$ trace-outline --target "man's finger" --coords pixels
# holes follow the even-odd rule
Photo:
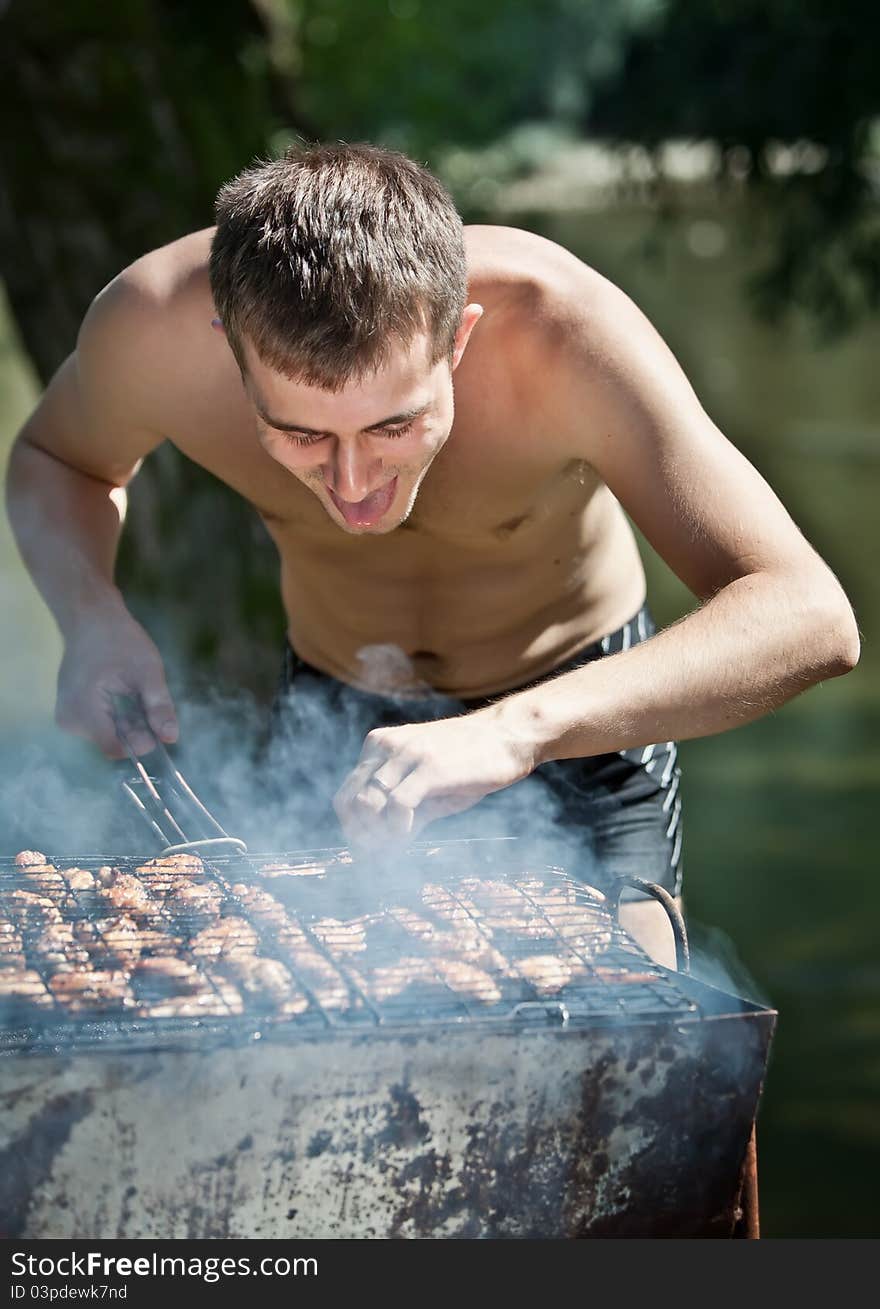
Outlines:
[[[159,684],[145,684],[141,690],[141,697],[146,717],[151,729],[160,740],[170,744],[177,740],[179,732],[177,717],[174,705],[164,682]]]
[[[396,799],[398,789],[403,780],[413,772],[418,765],[398,754],[389,759],[373,772],[370,780],[388,795],[394,794]]]
[[[378,818],[386,808],[389,798],[387,793],[374,784],[371,778],[366,783],[350,802],[350,807],[358,812],[361,817],[366,821]]]
[[[367,778],[372,775],[373,764],[367,761],[360,761],[347,776],[334,797],[333,804],[338,816],[342,817],[342,811],[348,809],[361,790]]]
[[[74,725],[68,728],[73,734],[83,737],[93,742],[108,759],[116,760],[126,757],[126,751],[118,736],[115,725],[109,715],[101,714],[96,728],[93,724],[90,730]]]
[[[414,813],[424,801],[430,790],[430,776],[428,768],[416,768],[403,779],[395,789],[393,797],[397,805]]]
[[[128,745],[134,753],[139,756],[149,753],[156,745],[151,734],[144,728],[142,719],[126,716],[125,708],[121,709],[113,695],[102,694],[92,700],[95,729],[90,733],[91,737],[106,756],[112,759],[119,759],[128,756]],[[125,742],[121,739],[120,732],[125,735]]]

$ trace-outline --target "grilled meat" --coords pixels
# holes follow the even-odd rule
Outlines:
[[[159,899],[185,884],[194,881],[204,881],[206,874],[204,863],[197,855],[185,853],[156,858],[136,867],[135,874],[142,879],[154,896]]]
[[[517,959],[516,970],[531,983],[540,996],[553,994],[566,986],[576,974],[582,975],[585,971],[585,967],[576,960],[569,961],[554,955],[535,955]]]
[[[95,890],[98,884],[94,875],[89,870],[77,867],[69,867],[60,870],[61,875],[68,887],[75,892],[89,892]]]
[[[110,908],[139,915],[155,914],[160,909],[160,905],[140,879],[131,874],[110,870],[113,875],[103,880],[99,893]]]
[[[170,950],[172,941],[165,933],[147,933],[128,915],[118,914],[95,920],[79,920],[74,929],[77,940],[85,949],[93,965],[110,969],[131,969],[136,965],[143,951],[151,944],[155,946],[163,944]]]
[[[19,1022],[23,1023],[52,1008],[52,998],[39,974],[35,970],[24,968],[0,968],[0,1016],[4,1021],[13,1024]]]
[[[66,922],[49,923],[40,933],[33,944],[33,951],[43,968],[50,972],[88,969],[90,965],[89,954],[77,940],[71,924]]]
[[[428,960],[418,956],[404,956],[392,964],[377,967],[354,974],[361,988],[374,1002],[379,1003],[396,998],[413,986],[419,987],[436,983],[436,976]]]
[[[263,929],[284,960],[290,962],[294,974],[313,990],[320,1004],[327,1009],[342,1009],[349,1006],[351,999],[349,989],[337,968],[312,943],[303,929],[289,918],[283,906],[269,893],[243,883],[233,886],[233,893],[246,908],[257,925]]]
[[[61,911],[50,898],[33,892],[15,889],[5,897],[5,911],[14,926],[23,933],[38,933],[50,925],[60,923],[62,919]]]
[[[581,956],[610,944],[613,930],[599,898],[585,901],[574,884],[522,875],[513,880],[464,878],[449,886],[434,881],[415,886],[407,902],[351,917],[303,914],[304,904],[324,904],[322,884],[296,891],[294,878],[315,876],[337,863],[266,863],[260,870],[292,906],[291,910],[263,885],[242,881],[227,889],[196,855],[183,854],[146,861],[133,872],[106,864],[94,871],[73,866],[54,868],[39,851],[22,851],[16,860],[20,883],[8,891],[0,882],[0,967],[3,1016],[54,1005],[71,1014],[120,1012],[147,1018],[187,1018],[261,1012],[294,1017],[316,1005],[335,1012],[356,1009],[364,996],[375,1005],[402,996],[454,1000],[480,1008],[524,996],[552,996],[590,972],[607,982],[654,980],[646,970],[589,968]],[[531,941],[536,954],[522,952]]]
[[[24,943],[20,934],[8,919],[0,918],[0,969],[25,969]]]
[[[326,860],[317,860],[312,863],[297,863],[293,864],[280,861],[270,861],[262,863],[259,870],[260,876],[269,879],[293,877],[325,875],[329,869],[341,865],[351,864],[354,860],[349,852],[344,852],[332,856]]]
[[[366,929],[369,919],[365,917],[348,920],[342,920],[330,917],[321,919],[312,925],[312,932],[331,954],[342,956],[354,955],[366,950]]]
[[[159,956],[140,959],[132,974],[132,986],[138,999],[147,1002],[165,998],[171,995],[194,995],[204,989],[205,984],[202,975],[194,965],[173,956]]]
[[[207,978],[194,966],[174,957],[158,957],[141,960],[132,975],[132,987],[138,1002],[138,1014],[149,1017],[190,1017],[202,1014],[212,1016],[241,1013],[243,1009],[241,996],[233,985],[224,978],[212,975]]]
[[[229,983],[221,983],[215,988],[208,985],[194,995],[174,995],[161,1000],[139,1004],[136,1009],[137,1016],[152,1019],[222,1017],[239,1014],[243,1011],[241,997]]]
[[[498,1003],[501,998],[501,991],[495,979],[486,971],[466,962],[452,959],[434,959],[431,964],[445,984],[465,1001],[469,1000],[488,1005]]]
[[[223,894],[220,886],[209,882],[200,884],[190,881],[186,882],[170,891],[165,900],[165,909],[170,916],[191,930],[196,931],[219,918]]]
[[[120,971],[102,970],[59,971],[52,976],[49,985],[53,997],[70,1012],[75,1014],[126,1011],[134,1007],[134,999],[126,973]]]
[[[285,1002],[305,998],[295,984],[288,969],[278,960],[240,954],[221,962],[220,973],[236,983],[245,999],[255,1001],[273,1009]]]
[[[251,956],[256,952],[259,942],[258,934],[246,920],[238,916],[228,916],[202,929],[191,941],[190,949],[195,958],[208,963],[218,960],[221,956],[225,959],[231,959]]]

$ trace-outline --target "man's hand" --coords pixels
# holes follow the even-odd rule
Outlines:
[[[116,696],[140,697],[150,728],[161,741],[169,744],[177,739],[177,715],[166,684],[161,656],[147,632],[128,614],[90,621],[80,627],[67,640],[59,673],[55,719],[59,727],[93,741],[109,758],[122,758],[125,752],[117,736],[113,716],[113,701]],[[148,732],[132,729],[129,738],[137,754],[147,754],[155,745]]]
[[[360,760],[335,797],[334,806],[346,836],[354,844],[369,845],[395,838],[412,838],[430,822],[470,808],[482,798],[528,776],[536,762],[527,741],[516,738],[507,731],[493,707],[455,718],[370,731],[366,738]]]

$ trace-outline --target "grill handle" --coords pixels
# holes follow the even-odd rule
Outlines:
[[[564,1027],[568,1025],[570,1013],[566,1005],[561,1001],[523,1001],[516,1004],[513,1009],[512,1013],[514,1017],[531,1021],[539,1021]]]
[[[619,919],[619,908],[623,890],[628,887],[635,889],[659,901],[663,906],[669,919],[675,943],[676,966],[679,973],[688,974],[690,970],[690,956],[687,932],[683,917],[672,895],[664,888],[657,884],[635,876],[620,876],[614,880],[607,894],[607,901],[614,918]]]

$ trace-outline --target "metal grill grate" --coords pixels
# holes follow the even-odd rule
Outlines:
[[[393,868],[355,863],[345,851],[323,851],[211,859],[52,858],[26,866],[0,859],[0,1052],[174,1045],[182,1042],[237,1041],[273,1036],[485,1024],[523,1025],[532,1019],[589,1025],[692,1016],[696,1007],[676,986],[674,976],[654,965],[610,915],[602,897],[557,868],[518,868],[509,850],[456,842],[414,849]]]

